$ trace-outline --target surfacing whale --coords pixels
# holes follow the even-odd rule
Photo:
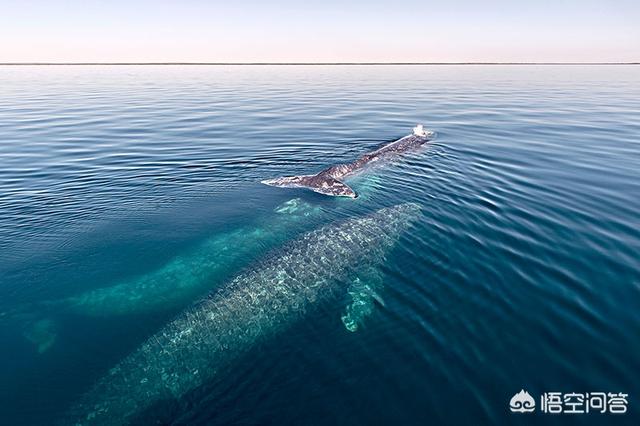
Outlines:
[[[187,393],[211,381],[217,373],[228,369],[232,361],[257,344],[285,329],[303,317],[315,304],[336,302],[348,294],[352,279],[382,263],[386,254],[419,215],[421,209],[415,204],[404,204],[381,209],[370,215],[328,225],[307,233],[279,249],[185,312],[148,339],[145,343],[113,368],[71,410],[64,424],[89,424],[112,425],[127,424],[134,420],[143,421],[141,415],[159,404],[178,400]]]
[[[354,190],[342,181],[342,179],[359,172],[369,165],[383,159],[387,159],[418,148],[433,139],[434,132],[427,130],[420,124],[413,128],[413,133],[383,146],[375,151],[365,154],[353,162],[332,166],[314,175],[304,175],[263,180],[261,183],[272,186],[291,188],[307,188],[318,193],[331,196],[338,196],[354,198],[358,196]]]

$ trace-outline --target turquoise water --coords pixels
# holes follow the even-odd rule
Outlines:
[[[247,276],[287,254],[287,244],[302,246],[308,231],[362,218],[386,206],[417,203],[422,211],[409,230],[401,233],[380,261],[362,257],[353,262],[354,276],[337,278],[343,291],[279,327],[261,323],[265,338],[246,347],[179,398],[142,411],[135,421],[183,424],[486,424],[572,421],[571,415],[513,414],[508,410],[509,399],[522,388],[536,397],[544,392],[628,392],[628,414],[574,414],[582,423],[638,423],[640,359],[640,74],[635,66],[62,66],[58,67],[0,67],[0,387],[0,418],[3,424],[46,424],[61,420],[119,363],[129,358],[195,302],[225,286],[240,274]],[[435,141],[422,150],[347,181],[361,196],[355,200],[330,198],[307,191],[263,186],[258,181],[283,175],[310,174],[404,136],[418,122],[437,132]],[[290,261],[308,274],[303,283],[320,282],[336,271],[312,269],[313,259],[300,255]],[[190,362],[176,356],[174,368]]]

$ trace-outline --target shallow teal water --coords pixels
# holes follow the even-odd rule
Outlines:
[[[634,66],[362,66],[88,67],[0,67],[0,258],[0,417],[9,424],[43,424],[62,417],[111,368],[184,309],[262,259],[277,256],[281,245],[321,225],[359,217],[385,206],[409,202],[420,204],[423,213],[410,232],[403,234],[384,262],[362,278],[375,288],[375,297],[356,333],[348,331],[340,318],[354,293],[323,305],[242,356],[205,385],[140,422],[276,424],[476,424],[567,421],[569,415],[519,415],[508,412],[509,399],[522,388],[536,396],[546,392],[628,392],[630,412],[621,416],[585,414],[578,419],[598,425],[609,421],[637,424],[640,364],[640,74]],[[437,140],[422,150],[348,182],[362,195],[355,200],[333,199],[301,190],[286,190],[259,185],[259,180],[285,175],[314,173],[403,136],[419,121],[437,132]]]

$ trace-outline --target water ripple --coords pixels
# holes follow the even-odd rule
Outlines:
[[[640,140],[640,82],[636,67],[0,67],[0,313],[105,286],[151,272],[213,235],[255,223],[294,196],[320,208],[327,220],[351,217],[380,207],[410,201],[420,203],[424,215],[411,233],[403,237],[381,271],[384,281],[374,313],[356,334],[345,331],[339,319],[344,305],[323,307],[274,343],[250,353],[230,372],[191,398],[177,423],[217,423],[480,424],[506,423],[508,398],[523,387],[533,394],[551,391],[638,393],[640,316]],[[0,395],[0,406],[12,407],[6,417],[12,424],[47,422],[75,400],[97,377],[175,313],[169,311],[154,318],[134,316],[124,324],[117,319],[89,322],[65,318],[52,353],[37,355],[23,339],[23,322],[0,329],[10,351],[1,359],[0,378],[12,395]],[[404,135],[418,121],[437,131],[438,139],[423,151],[352,180],[362,198],[338,201],[303,191],[270,189],[257,182],[274,176],[314,173],[329,165],[348,160]]]

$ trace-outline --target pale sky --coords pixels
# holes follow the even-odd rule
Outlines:
[[[154,1],[146,0],[0,0],[0,62],[467,62],[471,61],[488,62],[597,62],[640,61],[640,0],[444,0],[434,1],[400,0],[385,1],[371,0],[273,0],[211,0]]]

